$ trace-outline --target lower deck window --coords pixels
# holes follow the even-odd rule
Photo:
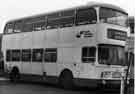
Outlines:
[[[6,53],[6,61],[11,61],[11,50],[7,50]]]
[[[43,49],[33,49],[32,61],[38,62],[42,62],[43,60]]]
[[[44,61],[47,62],[56,62],[57,60],[57,49],[55,48],[47,48],[46,50],[45,48],[44,57]]]
[[[95,61],[96,53],[95,55],[96,51],[96,48],[94,47],[85,47],[83,48],[82,49],[82,62],[86,63],[93,62]]]
[[[20,61],[21,60],[20,56],[21,58],[21,51],[19,50],[12,50],[11,60],[14,61]]]
[[[31,49],[23,49],[22,52],[22,58],[21,58],[23,62],[26,62],[31,61]]]

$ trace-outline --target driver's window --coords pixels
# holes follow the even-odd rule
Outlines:
[[[99,47],[98,52],[99,50],[98,55],[98,60],[100,64],[104,64],[108,61],[109,57],[109,48],[101,47]]]

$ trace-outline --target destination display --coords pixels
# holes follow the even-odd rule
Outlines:
[[[114,29],[108,29],[107,32],[107,37],[111,39],[113,39],[125,41],[127,37],[127,33],[123,31]]]

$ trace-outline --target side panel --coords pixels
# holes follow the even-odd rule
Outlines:
[[[61,57],[59,57],[61,61],[60,63],[59,61],[58,68],[58,75],[60,75],[61,71],[65,69],[68,69],[72,71],[74,78],[85,78],[82,75],[84,74],[86,78],[93,78],[87,75],[89,75],[94,72],[93,70],[95,65],[93,64],[86,63],[82,63],[81,59],[82,55],[82,47],[91,47],[95,46],[96,48],[96,25],[90,25],[92,26],[87,25],[83,25],[81,26],[74,27],[68,28],[66,28],[60,29],[60,41],[61,53],[62,51]],[[80,37],[77,37],[78,34],[80,34]],[[95,63],[94,61],[93,63]],[[92,71],[89,71],[90,70]]]
[[[61,48],[61,53],[62,51],[61,55],[60,59],[61,58],[60,62],[58,62],[58,70],[57,68],[58,72],[58,77],[64,69],[70,69],[68,70],[72,71],[74,78],[77,78],[79,76],[80,70],[80,58],[81,60],[80,53],[80,49],[78,48]]]
[[[43,65],[43,72],[45,72],[47,76],[57,76],[57,65],[59,64],[56,64],[60,61],[58,59],[59,49],[60,51],[59,44],[59,29],[55,29],[51,30],[47,30],[45,31],[46,37],[44,40],[43,42],[42,40],[42,43],[44,46],[43,45],[44,49],[49,48],[56,48],[57,49],[56,53],[57,51],[57,58],[56,62],[48,62],[44,60]]]
[[[2,44],[2,50],[4,54],[4,61],[7,67],[10,68],[15,66],[18,67],[20,72],[22,72],[23,68],[22,70],[22,65],[21,61],[16,61],[10,62],[12,61],[7,62],[6,59],[6,51],[8,50],[12,50],[10,49],[15,50],[21,48],[21,36],[18,34],[12,34],[10,35],[3,35]]]
[[[46,40],[46,35],[44,31],[36,31],[32,33],[32,46],[29,47],[32,49],[44,49],[44,47]],[[35,61],[32,61],[31,64],[31,74],[38,75],[43,75],[43,61],[37,61],[39,62]]]
[[[20,33],[21,41],[20,40],[21,46],[20,48],[17,49],[31,49],[32,45],[32,37],[33,37],[31,32],[27,32],[25,33]],[[32,72],[32,64],[31,66],[32,62],[31,61],[29,62],[22,62],[22,72],[20,73],[27,74],[31,74]],[[15,33],[15,35],[16,35],[16,34]]]

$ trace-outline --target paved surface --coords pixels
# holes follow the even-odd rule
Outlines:
[[[35,83],[30,82],[26,82],[22,81],[24,82],[12,83],[7,80],[9,79],[1,78],[0,79],[0,94],[2,94],[120,94],[115,92],[109,91],[105,93],[105,92],[103,93],[103,90],[102,92],[98,90],[94,89],[96,90],[85,88],[80,88],[82,87],[77,88],[74,90],[65,90],[56,86],[56,85],[45,84]]]
[[[2,77],[0,77],[0,81],[8,81],[10,80]]]

